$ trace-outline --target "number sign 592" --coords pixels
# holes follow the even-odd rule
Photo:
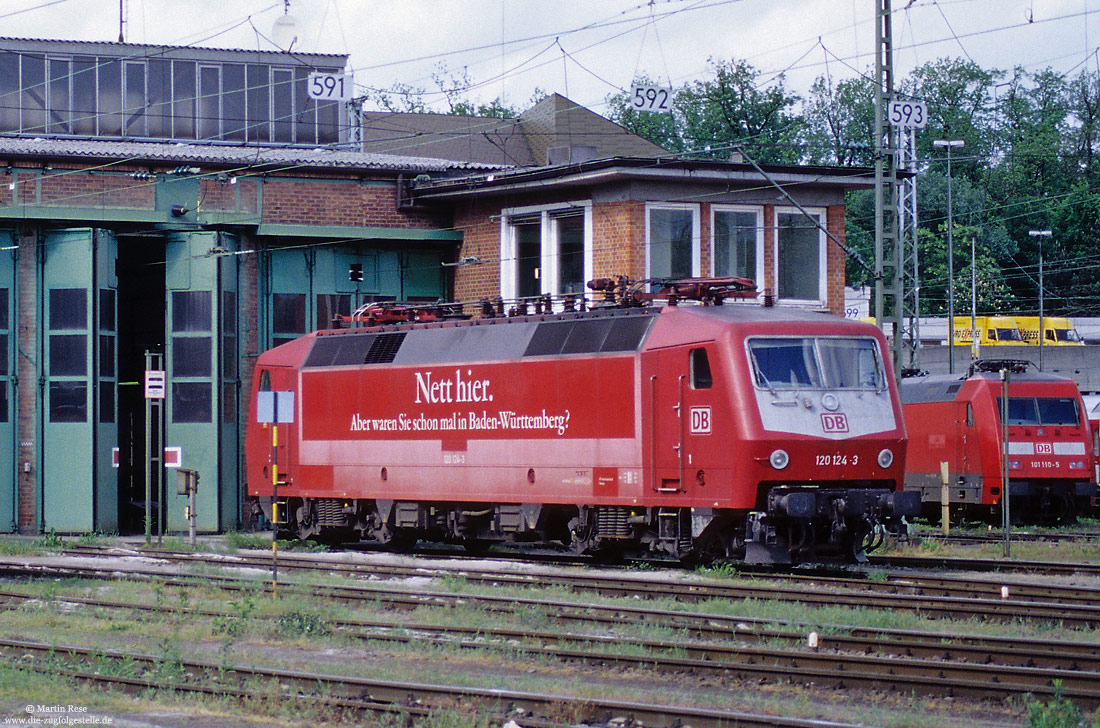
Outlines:
[[[892,126],[901,127],[908,127],[925,128],[927,121],[927,105],[922,101],[892,99],[888,107],[888,121]]]
[[[310,98],[321,100],[337,100],[346,101],[352,97],[352,86],[351,77],[340,74],[314,72],[308,76],[308,94]]]
[[[631,106],[634,110],[657,113],[672,113],[670,89],[649,85],[636,85],[631,88]]]

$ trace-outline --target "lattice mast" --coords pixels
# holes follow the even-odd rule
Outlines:
[[[886,123],[886,106],[893,93],[892,35],[891,26],[891,0],[878,0],[876,9],[875,126],[875,279],[874,314],[877,322],[888,332],[892,331],[892,354],[896,373],[910,364],[904,356],[904,333],[902,322],[906,320],[902,265],[901,237],[899,231],[897,168],[898,164],[894,128]]]

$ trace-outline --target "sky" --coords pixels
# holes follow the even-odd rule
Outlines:
[[[388,89],[398,83],[434,92],[423,98],[431,110],[446,111],[448,106],[432,75],[472,81],[466,100],[482,104],[498,98],[513,108],[526,109],[535,93],[560,93],[602,114],[608,95],[626,91],[639,73],[673,87],[712,76],[711,60],[744,59],[757,68],[765,85],[784,72],[787,88],[804,95],[815,78],[824,74],[834,81],[873,71],[876,0],[440,0],[120,0],[98,0],[6,0],[0,6],[0,37],[117,41],[121,27],[127,42],[271,50],[274,23],[287,12],[298,21],[297,51],[347,54],[359,94]],[[1074,76],[1082,70],[1100,71],[1100,0],[893,0],[894,75],[900,79],[915,66],[943,57],[969,58],[984,68],[1040,70],[1047,68]]]

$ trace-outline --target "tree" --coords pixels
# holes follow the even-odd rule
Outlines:
[[[866,76],[840,80],[834,87],[825,76],[819,76],[811,86],[808,98],[803,106],[808,146],[807,158],[811,163],[847,166],[852,165],[873,166],[874,132],[874,81]]]
[[[996,139],[996,115],[991,92],[997,79],[1002,75],[1000,71],[982,69],[973,62],[960,59],[940,59],[916,67],[902,83],[900,90],[908,97],[925,101],[928,107],[928,125],[922,134],[917,135],[917,158],[932,160],[931,169],[943,172],[946,166],[944,154],[931,145],[935,139],[963,139],[965,153],[953,156],[953,172],[977,181],[983,176],[986,163],[992,158]]]
[[[796,163],[802,156],[802,136],[805,122],[794,111],[801,97],[788,91],[782,74],[775,78],[771,85],[763,88],[758,87],[760,72],[744,60],[712,61],[715,74],[713,79],[692,82],[676,92],[674,104],[682,119],[685,148],[703,156],[720,159],[728,158],[731,150],[738,146],[757,161],[763,163]]]
[[[431,77],[438,90],[430,92],[423,88],[395,82],[388,90],[375,91],[369,98],[383,110],[408,113],[432,113],[427,99],[432,96],[442,96],[448,106],[447,114],[456,115],[501,118],[515,118],[521,112],[507,105],[498,97],[487,103],[478,103],[470,100],[469,92],[475,85],[469,78],[468,71],[464,67],[460,73],[450,72],[444,64],[439,64]],[[532,101],[532,105],[546,95],[537,88]]]

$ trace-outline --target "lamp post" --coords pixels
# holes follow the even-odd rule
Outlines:
[[[953,276],[954,272],[953,257],[953,218],[952,195],[951,149],[964,147],[964,140],[933,140],[933,147],[947,149],[947,216],[948,238],[947,258],[948,262],[948,280],[947,284],[948,302],[948,317],[949,373],[954,373],[954,311]],[[971,334],[972,339],[976,334],[972,326]]]
[[[1052,231],[1048,229],[1041,230],[1029,230],[1029,236],[1038,238],[1039,246],[1039,348],[1039,370],[1043,371],[1043,344],[1045,336],[1044,309],[1044,285],[1043,238],[1052,236]]]
[[[980,358],[980,345],[979,338],[976,334],[976,261],[975,236],[971,234],[971,329],[972,333],[971,352],[972,363]]]

